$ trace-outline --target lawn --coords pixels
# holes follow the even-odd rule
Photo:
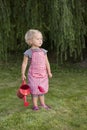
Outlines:
[[[41,109],[40,110],[36,112],[31,109],[32,105],[31,97],[30,94],[27,98],[30,104],[28,107],[24,107],[23,102],[23,101],[16,96],[16,93],[18,89],[21,84],[21,64],[19,63],[10,63],[12,64],[3,65],[5,64],[0,64],[0,130],[87,130],[87,68],[81,68],[74,65],[62,66],[57,66],[53,64],[51,66],[53,74],[53,78],[49,80],[50,87],[49,92],[46,96],[46,103],[52,107],[52,109],[51,110],[47,110]]]

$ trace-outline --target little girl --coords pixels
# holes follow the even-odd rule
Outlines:
[[[33,108],[31,109],[35,110],[39,110],[38,103],[37,103],[38,101],[38,97],[40,101],[40,106],[46,109],[50,109],[50,107],[49,106],[45,104],[45,100],[44,95],[45,94],[48,92],[49,85],[48,84],[48,75],[51,79],[52,75],[49,62],[47,56],[47,50],[46,50],[42,48],[40,48],[43,43],[43,38],[42,34],[39,30],[31,29],[25,34],[25,40],[27,44],[31,46],[32,47],[24,52],[24,56],[22,66],[22,80],[26,79],[25,73],[28,62],[30,59],[30,66],[28,72],[28,84],[31,90],[32,99],[33,103]]]

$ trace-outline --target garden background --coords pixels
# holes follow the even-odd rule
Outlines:
[[[87,0],[33,0],[35,1],[29,0],[14,0],[16,1],[8,0],[0,0],[0,130],[41,130],[39,129],[46,130],[87,130],[87,125],[86,127],[87,121]],[[33,112],[31,108],[32,108],[32,103],[30,95],[27,97],[30,104],[28,107],[24,107],[22,100],[17,97],[16,93],[21,84],[21,65],[23,57],[23,53],[28,47],[24,40],[24,36],[27,30],[32,28],[39,29],[43,33],[44,39],[43,45],[42,47],[48,50],[48,57],[50,62],[53,75],[53,78],[49,80],[50,87],[49,92],[46,96],[46,100],[47,104],[51,105],[52,109],[48,111],[41,109],[37,112]]]
[[[72,1],[66,0],[47,0],[49,1],[43,0],[36,0],[32,2],[32,0],[14,0],[16,1],[8,0],[0,0],[0,60],[7,61],[5,62],[9,61],[9,56],[12,56],[13,53],[16,57],[19,56],[15,54],[17,54],[23,52],[27,47],[24,40],[24,36],[27,30],[31,29],[29,28],[34,28],[38,29],[43,33],[44,37],[44,43],[43,47],[44,47],[49,50],[49,51],[55,58],[55,62],[58,63],[62,63],[67,60],[75,61],[80,60],[78,61],[85,59],[87,56],[87,1],[85,0],[78,0],[80,1],[74,0],[70,0]]]

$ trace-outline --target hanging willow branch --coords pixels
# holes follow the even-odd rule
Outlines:
[[[9,40],[10,28],[11,28],[10,25],[11,25],[10,22],[10,17],[9,19],[10,14],[9,1],[1,0],[0,1],[0,58],[5,60],[6,62],[7,60],[7,52],[8,54],[7,49],[9,45],[8,44]]]
[[[82,59],[82,51],[84,47],[85,49],[85,41],[84,36],[87,36],[87,16],[86,12],[87,12],[86,8],[87,2],[86,0],[80,0],[76,1],[76,0],[49,0],[36,0],[32,2],[32,0],[21,0],[15,1],[7,0],[0,0],[0,59],[3,60],[7,61],[8,59],[9,54],[14,51],[15,52],[19,52],[24,50],[27,46],[25,43],[24,38],[25,33],[28,29],[33,28],[39,29],[44,35],[46,41],[45,42],[45,47],[49,47],[47,48],[52,51],[55,50],[56,54],[56,59],[57,63],[62,63],[66,60],[73,57],[74,60],[78,58]]]
[[[51,41],[54,41],[55,47],[56,48],[57,46],[57,59],[59,58],[61,63],[65,60],[69,59],[68,58],[68,57],[72,57],[76,58],[81,57],[82,59],[82,50],[85,45],[84,36],[86,32],[84,21],[82,13],[83,13],[83,9],[81,5],[81,1],[77,1],[73,0],[72,1],[66,0],[55,0],[55,2],[53,1],[51,1],[51,9],[52,7],[51,13],[50,13],[52,17],[49,19],[51,20],[50,25],[50,30],[52,30],[52,32],[50,34]],[[58,60],[57,61],[58,63]]]

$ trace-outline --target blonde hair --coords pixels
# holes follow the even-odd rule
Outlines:
[[[35,34],[40,33],[41,33],[42,36],[42,33],[38,30],[35,29],[31,29],[27,31],[25,35],[25,40],[27,44],[28,40],[31,40],[34,36]]]

